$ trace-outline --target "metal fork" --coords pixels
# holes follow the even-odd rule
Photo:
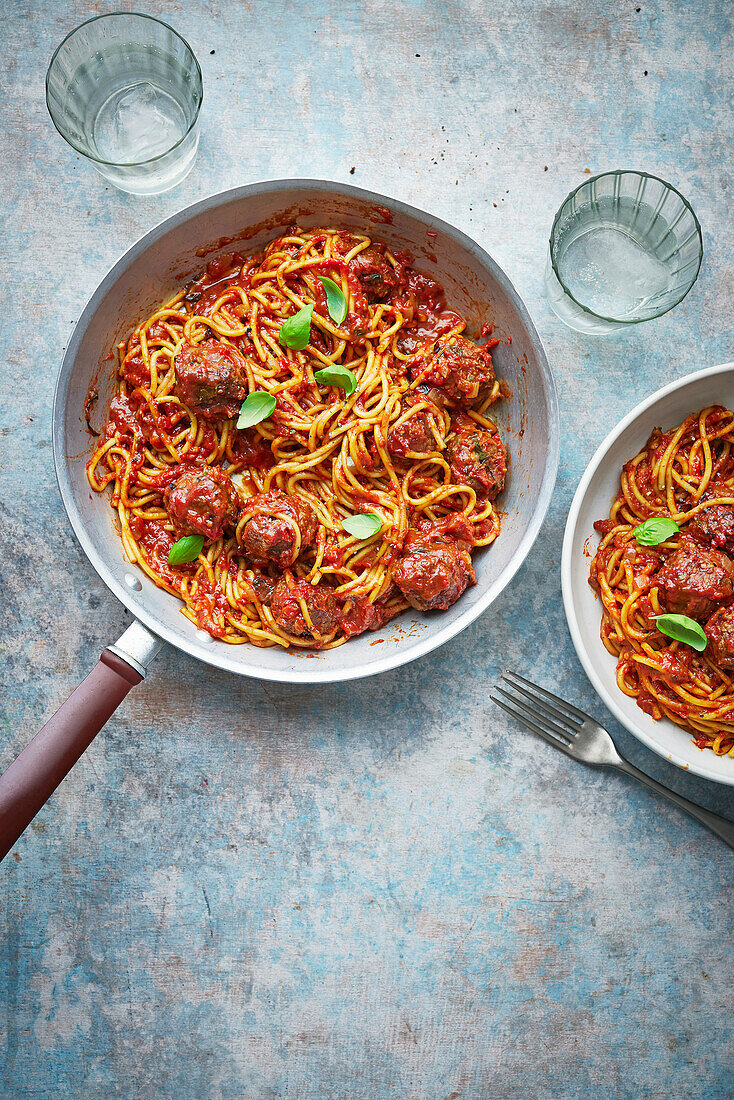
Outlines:
[[[496,704],[554,747],[576,760],[595,766],[616,768],[635,778],[671,801],[706,826],[734,849],[734,823],[701,807],[662,785],[630,763],[619,754],[610,734],[589,715],[557,696],[508,670],[501,677],[510,692],[497,685],[490,697]]]

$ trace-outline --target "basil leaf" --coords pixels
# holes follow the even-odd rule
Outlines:
[[[169,551],[168,560],[169,565],[175,565],[192,562],[198,557],[203,547],[204,541],[204,536],[199,534],[185,536],[174,543]]]
[[[679,524],[669,517],[652,517],[636,527],[633,532],[636,540],[641,546],[654,546],[665,541],[680,530]]]
[[[342,522],[343,529],[355,537],[361,540],[367,539],[378,533],[383,528],[383,523],[380,517],[374,513],[366,513],[346,517]]]
[[[347,301],[340,287],[335,281],[328,277],[321,277],[320,281],[325,291],[327,302],[328,311],[331,318],[337,325],[341,325],[347,314]]]
[[[303,350],[308,344],[310,337],[311,318],[313,311],[313,305],[303,306],[294,316],[288,318],[281,327],[278,338],[281,344],[295,350]]]
[[[687,616],[679,614],[664,614],[656,617],[657,629],[662,633],[676,640],[684,643],[701,653],[706,648],[707,642],[707,637],[702,627],[694,620]]]
[[[317,382],[339,387],[345,390],[346,396],[350,396],[355,390],[357,385],[357,381],[355,376],[349,369],[339,365],[334,365],[321,369],[315,372],[314,377]]]
[[[274,396],[266,391],[256,391],[248,395],[242,404],[237,422],[237,428],[242,429],[251,427],[270,417],[276,406],[276,400]]]

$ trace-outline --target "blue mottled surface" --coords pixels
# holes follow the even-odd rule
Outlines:
[[[599,440],[629,408],[654,388],[696,367],[734,358],[732,262],[732,7],[717,0],[499,1],[262,3],[149,2],[189,39],[203,64],[205,89],[200,156],[185,184],[164,196],[138,200],[110,189],[54,133],[42,102],[45,65],[57,41],[82,18],[128,4],[13,2],[4,17],[2,321],[0,455],[4,680],[0,764],[6,765],[118,634],[127,616],[102,587],[70,535],[55,484],[50,444],[50,403],[55,376],[72,324],[108,266],[151,224],[208,193],[261,177],[324,175],[406,198],[460,226],[491,251],[526,297],[556,371],[565,428],[559,480],[548,520],[527,565],[489,612],[441,652],[392,674],[343,687],[295,690],[226,676],[167,650],[0,868],[0,1093],[4,1098],[400,1098],[691,1097],[722,1100],[732,1095],[732,853],[697,824],[624,777],[584,770],[509,723],[488,701],[489,686],[505,663],[559,689],[607,722],[632,761],[690,797],[734,817],[732,792],[683,774],[645,750],[611,720],[585,680],[565,629],[557,565],[564,519],[576,482]],[[541,293],[544,243],[556,207],[586,171],[636,166],[670,179],[690,197],[704,226],[706,255],[700,281],[684,304],[664,318],[605,340],[575,335],[553,317]]]

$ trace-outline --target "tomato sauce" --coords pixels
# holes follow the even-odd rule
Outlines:
[[[402,271],[401,285],[392,300],[394,305],[413,318],[406,328],[399,341],[400,350],[405,354],[413,354],[419,348],[434,341],[451,330],[463,324],[463,320],[459,314],[447,307],[443,287],[431,277],[412,269]]]

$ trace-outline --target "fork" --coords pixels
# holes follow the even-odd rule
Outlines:
[[[692,802],[664,786],[634,766],[620,755],[608,731],[587,714],[564,700],[517,674],[506,669],[501,678],[509,692],[497,684],[490,695],[492,701],[554,747],[574,759],[593,766],[616,768],[633,777],[668,799],[707,827],[734,849],[734,822],[715,814]]]

